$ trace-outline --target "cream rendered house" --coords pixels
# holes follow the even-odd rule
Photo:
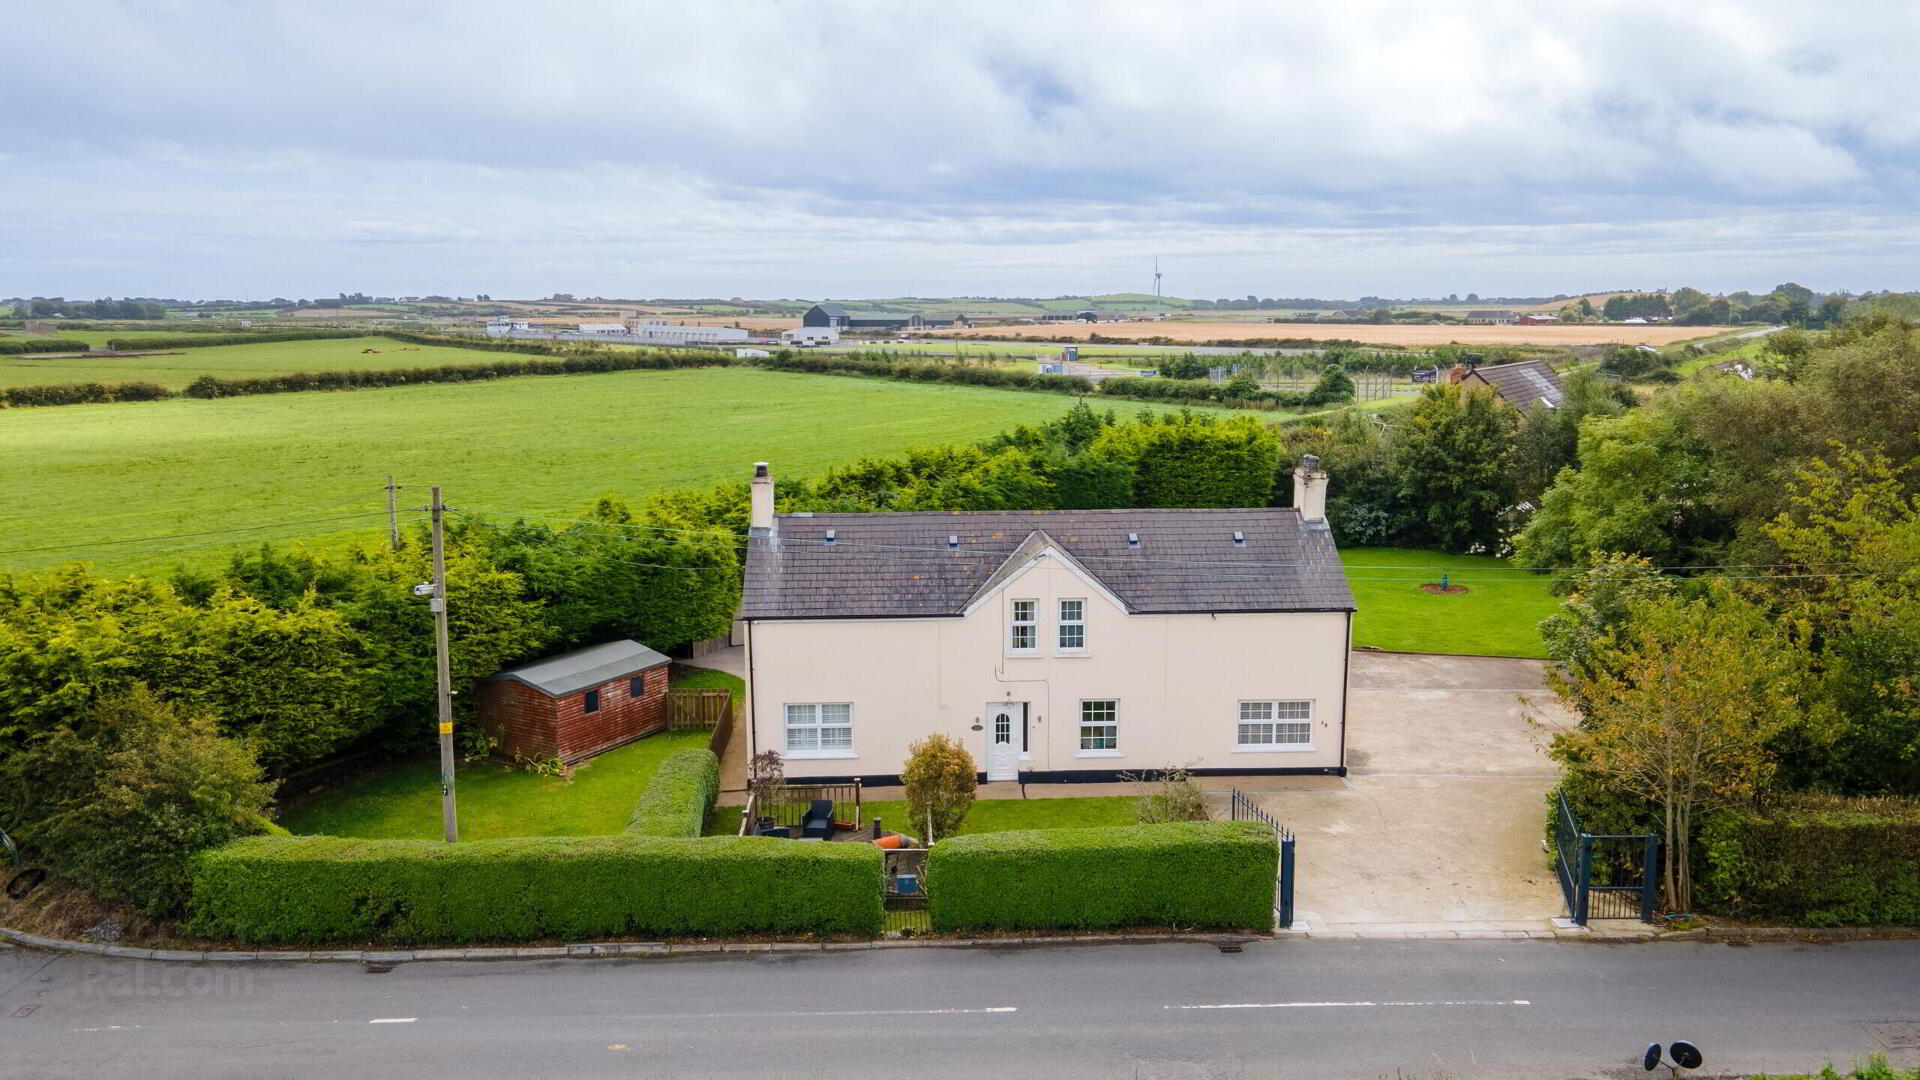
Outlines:
[[[744,607],[752,749],[781,751],[789,779],[895,781],[913,742],[934,731],[956,736],[972,752],[985,781],[1105,781],[1118,775],[1184,764],[1200,774],[1342,774],[1352,596],[1323,516],[1326,475],[1310,457],[1295,474],[1295,508],[773,514],[773,480],[763,462],[755,473]]]

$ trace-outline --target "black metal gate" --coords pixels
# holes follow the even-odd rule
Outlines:
[[[1584,833],[1564,796],[1559,796],[1554,831],[1554,864],[1571,920],[1584,926],[1592,919],[1638,919],[1644,922],[1654,921],[1658,900],[1661,843],[1658,834],[1630,835],[1601,835]]]
[[[1283,930],[1294,925],[1296,879],[1297,875],[1295,847],[1296,839],[1292,832],[1255,804],[1241,790],[1235,789],[1231,791],[1230,818],[1236,821],[1247,820],[1260,822],[1273,828],[1279,851],[1279,859],[1275,898],[1276,925]]]

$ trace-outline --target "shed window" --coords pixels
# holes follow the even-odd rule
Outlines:
[[[805,703],[785,705],[786,745],[788,752],[849,751],[852,747],[851,703]]]
[[[1082,700],[1081,705],[1079,744],[1081,751],[1117,750],[1117,700],[1106,699],[1102,700]]]
[[[629,688],[630,696],[634,698],[640,698],[645,696],[646,692],[646,679],[644,675],[631,677]]]
[[[1239,702],[1238,747],[1252,749],[1307,749],[1311,747],[1312,702],[1307,700],[1264,700]]]
[[[584,713],[594,713],[600,710],[601,704],[600,691],[596,689],[585,691],[584,698]]]

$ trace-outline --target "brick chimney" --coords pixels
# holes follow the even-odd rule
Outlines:
[[[1299,512],[1303,522],[1324,522],[1328,475],[1320,466],[1320,459],[1314,455],[1304,455],[1293,473],[1293,493],[1292,504]]]
[[[771,530],[774,523],[775,489],[768,462],[757,462],[751,484],[750,527],[756,530]]]

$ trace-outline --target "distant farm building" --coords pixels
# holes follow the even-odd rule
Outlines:
[[[840,330],[856,330],[869,329],[890,330],[921,329],[925,322],[919,313],[895,313],[851,310],[837,304],[822,303],[814,305],[803,314],[802,323],[804,327],[829,328]]]
[[[581,323],[578,328],[581,334],[598,336],[619,335],[626,333],[628,329],[624,323]]]
[[[517,320],[495,319],[486,323],[486,334],[491,337],[507,337],[516,332],[531,332],[530,322]]]
[[[638,339],[636,343],[665,345],[718,344],[748,341],[748,331],[737,327],[679,324],[672,324],[656,319],[645,320],[629,319],[622,324],[627,339]]]
[[[1518,319],[1517,313],[1510,310],[1469,310],[1466,315],[1466,322],[1471,325],[1514,325]]]
[[[1490,387],[1501,400],[1516,408],[1526,408],[1537,405],[1557,410],[1565,400],[1564,387],[1553,368],[1543,360],[1534,359],[1499,365],[1472,367],[1458,364],[1448,376],[1451,383],[1477,383]]]
[[[1557,324],[1560,320],[1557,314],[1529,313],[1520,315],[1516,323],[1520,325],[1546,325]]]
[[[1077,319],[1084,322],[1114,322],[1125,321],[1126,317],[1122,312],[1100,309],[1088,309],[1074,313]]]
[[[806,347],[836,344],[840,338],[839,328],[823,326],[803,326],[803,327],[782,331],[781,336],[783,343],[791,346]]]
[[[668,684],[669,658],[630,639],[591,646],[506,669],[481,682],[479,689],[479,721],[500,743],[501,752],[509,756],[574,763],[664,729],[669,723]]]

